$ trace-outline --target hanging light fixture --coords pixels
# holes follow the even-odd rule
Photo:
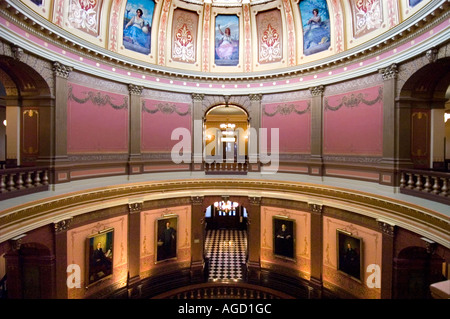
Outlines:
[[[239,205],[237,202],[232,202],[228,200],[229,201],[225,201],[215,202],[214,205],[217,209],[226,213],[228,213],[231,211],[236,209]]]

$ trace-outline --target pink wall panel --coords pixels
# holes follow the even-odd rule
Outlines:
[[[262,127],[268,129],[268,147],[270,153],[271,143],[271,135],[270,133],[272,128],[279,128],[279,147],[280,153],[310,153],[311,137],[311,124],[310,101],[306,101],[299,101],[284,103],[271,103],[263,105],[262,123]]]
[[[169,102],[146,99],[143,106],[142,113],[141,148],[143,152],[170,152],[172,148],[180,141],[176,140],[172,141],[171,136],[174,129],[179,128],[185,128],[191,131],[191,120],[190,103],[183,103]]]
[[[377,86],[362,90],[338,95],[330,96],[324,98],[324,139],[323,150],[324,154],[361,155],[378,156],[382,156],[383,132],[383,98],[382,87]]]
[[[113,152],[120,153],[128,151],[128,96],[107,92],[103,92],[74,84],[69,84],[68,113],[68,153],[102,153]]]

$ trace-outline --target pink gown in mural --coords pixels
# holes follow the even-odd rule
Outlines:
[[[230,33],[230,28],[225,28],[225,33],[221,31],[220,26],[221,25],[218,26],[220,34],[223,36],[219,46],[216,48],[216,52],[219,58],[222,59],[231,59],[231,57],[233,53],[233,48],[234,48]]]

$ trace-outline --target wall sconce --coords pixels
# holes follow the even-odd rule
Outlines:
[[[450,113],[444,113],[444,121],[447,122],[450,118]]]
[[[7,124],[7,120],[5,120],[7,119],[3,120],[3,124],[6,128]]]

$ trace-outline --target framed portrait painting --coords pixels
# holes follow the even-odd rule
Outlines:
[[[178,215],[168,215],[170,216],[165,216],[156,220],[155,223],[156,231],[155,229],[156,238],[155,240],[156,246],[155,250],[156,254],[155,261],[156,263],[168,260],[172,260],[177,258],[177,239]]]
[[[286,218],[281,216],[273,216],[273,228],[274,250],[273,252],[276,257],[278,257],[291,260],[295,260],[295,220]]]
[[[114,228],[108,228],[86,238],[86,250],[87,254],[86,261],[86,283],[87,287],[112,276],[113,272],[114,235]]]
[[[338,271],[339,271],[359,281],[362,281],[363,253],[363,242],[362,238],[356,237],[350,233],[346,231],[338,229],[337,232],[337,259]]]

